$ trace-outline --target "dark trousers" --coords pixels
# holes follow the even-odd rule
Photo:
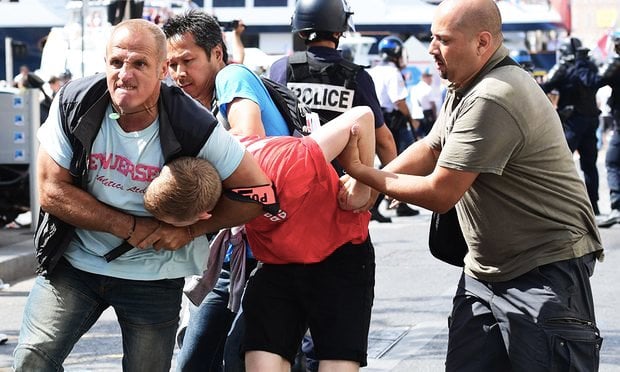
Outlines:
[[[436,119],[435,115],[432,109],[428,110],[424,110],[423,113],[424,117],[420,120],[420,125],[417,131],[417,136],[420,137],[425,137],[429,133],[433,126]]]
[[[413,133],[408,121],[408,118],[403,115],[400,111],[396,110],[389,112],[383,110],[384,120],[392,134],[396,144],[398,154],[402,153],[403,151],[415,141],[414,133]]]
[[[449,323],[449,335],[446,371],[472,372],[487,371],[520,371],[537,372],[560,371],[597,371],[602,340],[595,322],[594,308],[589,278],[593,273],[595,261],[594,253],[582,257],[544,265],[514,279],[503,282],[487,282],[462,274],[453,303],[453,308]]]
[[[585,116],[578,114],[574,114],[564,121],[564,129],[567,142],[571,152],[579,151],[580,160],[580,167],[584,176],[584,181],[588,195],[595,212],[597,211],[599,180],[598,170],[596,165],[598,153],[597,140],[596,132],[598,127],[599,122],[597,116]]]
[[[605,163],[607,174],[607,179],[610,195],[611,208],[620,210],[620,114],[615,119],[611,140],[609,141],[605,159]]]

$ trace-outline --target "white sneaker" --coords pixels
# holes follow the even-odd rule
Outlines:
[[[616,209],[612,209],[611,213],[606,217],[598,221],[597,222],[597,226],[600,228],[608,228],[612,226],[617,223],[620,223],[620,210]]]

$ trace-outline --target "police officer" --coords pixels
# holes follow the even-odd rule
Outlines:
[[[595,214],[599,216],[598,199],[599,176],[596,164],[598,151],[596,133],[598,126],[598,117],[600,113],[596,101],[596,93],[599,86],[598,69],[594,63],[589,57],[589,49],[583,47],[579,39],[572,37],[562,42],[559,48],[559,61],[549,72],[546,82],[542,84],[543,90],[548,93],[555,89],[558,93],[559,98],[557,109],[562,121],[566,138],[571,152],[578,151],[580,155],[580,166],[583,173],[587,192]]]
[[[524,69],[533,75],[535,65],[532,60],[531,55],[527,50],[523,49],[518,49],[510,52],[510,57],[520,65]]]
[[[375,116],[376,152],[382,164],[386,164],[396,157],[396,148],[392,134],[384,124],[382,112],[374,90],[374,84],[368,73],[360,66],[344,59],[337,49],[340,37],[347,31],[355,31],[351,17],[353,13],[345,0],[299,0],[296,4],[295,11],[292,17],[292,32],[296,33],[305,43],[307,50],[279,59],[272,64],[269,74],[271,79],[287,85],[315,112],[319,114],[322,124],[354,106],[365,105],[371,107]],[[381,215],[376,207],[371,210],[373,219],[382,222],[391,222],[390,218]]]
[[[404,53],[404,45],[401,39],[395,36],[389,36],[382,39],[378,45],[378,50],[382,60],[379,64],[373,67],[368,71],[375,84],[375,90],[381,107],[385,122],[394,137],[398,155],[416,140],[415,134],[420,125],[419,121],[411,117],[407,101],[409,94],[401,71],[405,66],[406,57]],[[409,216],[418,215],[418,211],[408,207],[406,203],[399,203],[396,209],[397,216]]]
[[[601,86],[608,85],[611,87],[611,94],[607,103],[610,107],[613,120],[613,130],[606,154],[605,162],[607,173],[607,179],[610,192],[611,214],[597,224],[599,227],[606,228],[620,222],[620,30],[613,33],[612,38],[614,43],[615,55],[608,60],[600,69],[599,74],[601,81]]]
[[[397,146],[397,153],[399,154],[415,141],[414,134],[415,130],[419,126],[419,122],[411,117],[407,103],[409,92],[406,86],[401,70],[404,66],[404,57],[403,53],[404,47],[403,42],[397,36],[387,36],[380,41],[378,45],[378,50],[382,60],[379,64],[371,68],[369,72],[375,84],[375,88],[382,110],[386,124],[392,133]]]

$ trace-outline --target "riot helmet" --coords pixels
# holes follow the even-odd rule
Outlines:
[[[620,30],[617,30],[612,33],[611,38],[614,44],[614,49],[616,53],[616,54],[620,55]]]
[[[570,62],[574,61],[578,51],[582,48],[582,43],[579,38],[571,37],[562,41],[558,49],[559,53],[559,60],[566,62]]]
[[[510,57],[516,62],[523,68],[527,71],[533,72],[534,68],[534,65],[530,54],[527,50],[523,49],[515,50],[510,52]]]
[[[403,41],[399,38],[395,36],[387,36],[380,40],[377,48],[382,60],[395,62],[399,67],[406,59],[404,55],[403,56],[404,46]]]
[[[383,60],[389,60],[393,61],[397,60],[401,58],[403,53],[403,43],[399,37],[393,36],[387,36],[380,41],[378,45],[378,50],[379,54]]]
[[[353,13],[346,0],[298,0],[296,4],[294,13],[291,20],[292,32],[315,31],[316,32],[320,31],[334,33],[341,33],[347,31],[356,31],[351,17]]]

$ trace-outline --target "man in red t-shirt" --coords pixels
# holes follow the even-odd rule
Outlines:
[[[344,357],[335,361],[345,368],[359,368],[359,355],[366,355],[367,341],[374,286],[374,252],[368,236],[369,211],[359,210],[368,204],[371,189],[346,175],[341,181],[330,163],[344,151],[351,136],[356,136],[362,164],[372,166],[374,159],[374,116],[368,107],[358,105],[305,137],[244,137],[239,139],[254,156],[273,184],[243,188],[241,193],[265,204],[279,203],[279,208],[265,213],[246,224],[248,240],[255,257],[264,264],[250,280],[244,296],[243,305],[247,328],[244,343],[247,366],[268,364],[275,370],[292,365],[298,346],[309,324],[315,344]],[[182,157],[166,165],[145,193],[145,206],[154,216],[173,225],[188,226],[200,219],[208,219],[210,210],[221,194],[217,174],[208,162]],[[353,183],[353,187],[340,188],[340,182]],[[349,164],[342,164],[346,171]]]

